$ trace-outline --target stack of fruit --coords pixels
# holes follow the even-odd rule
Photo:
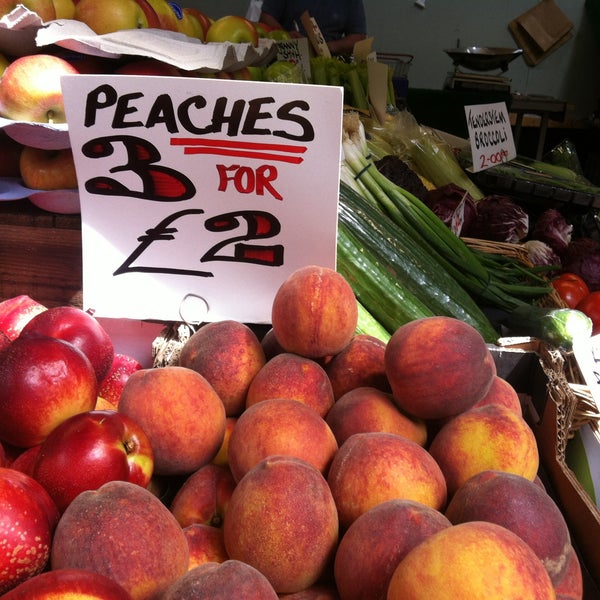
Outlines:
[[[1,526],[0,589],[5,598],[50,598],[77,593],[88,599],[261,598],[412,598],[553,599],[582,597],[582,572],[565,520],[538,477],[539,457],[534,435],[522,415],[519,397],[513,387],[498,377],[492,351],[474,327],[450,317],[425,317],[400,326],[387,342],[356,332],[359,308],[349,283],[336,271],[313,265],[299,269],[283,282],[272,301],[272,328],[261,338],[249,325],[230,320],[201,325],[182,347],[177,364],[150,368],[119,358],[110,339],[90,313],[68,307],[46,308],[22,296],[0,304],[0,327],[4,336],[0,353]]]

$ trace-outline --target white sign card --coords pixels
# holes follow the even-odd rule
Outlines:
[[[283,280],[301,266],[314,263],[335,269],[343,96],[339,87],[197,78],[77,75],[62,78],[67,119],[79,184],[82,224],[84,306],[100,317],[200,322],[234,319],[249,323],[269,323],[272,299]]]
[[[589,337],[582,336],[574,339],[573,348],[574,355],[581,373],[596,403],[600,406],[600,335],[596,335]]]
[[[470,105],[464,107],[469,135],[472,157],[472,172],[479,172],[504,162],[511,160],[516,157],[516,153],[509,115],[504,102],[490,104]]]

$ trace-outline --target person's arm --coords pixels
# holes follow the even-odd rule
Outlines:
[[[331,54],[335,55],[352,54],[356,42],[366,39],[366,34],[353,33],[345,36],[340,39],[329,41],[327,44]]]

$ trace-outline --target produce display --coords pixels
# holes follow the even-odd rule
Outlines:
[[[367,64],[318,56],[311,60],[312,83],[343,86],[345,105],[340,173],[336,270],[308,264],[283,281],[272,302],[269,329],[232,320],[197,324],[166,359],[153,344],[154,365],[144,365],[120,351],[95,316],[75,306],[45,306],[27,294],[0,300],[0,597],[7,599],[74,597],[93,599],[170,600],[187,598],[456,599],[583,599],[583,569],[563,513],[540,479],[540,452],[515,387],[499,376],[491,348],[504,334],[531,337],[568,353],[575,337],[600,333],[600,236],[581,211],[564,212],[561,198],[592,205],[600,192],[573,168],[522,158],[489,170],[487,177],[467,175],[469,157],[395,107],[392,87],[388,88],[388,113],[383,124],[369,116]],[[278,59],[233,70],[189,71],[149,57],[102,58],[46,47],[37,53],[0,58],[0,118],[60,128],[66,124],[59,83],[60,74],[94,73],[256,79],[294,84],[307,82],[297,65]],[[96,36],[146,28],[182,34],[197,43],[259,44],[288,38],[288,34],[232,14],[215,20],[200,11],[161,0],[23,0],[45,22],[62,19],[84,23]],[[0,130],[0,178],[20,181],[27,189],[63,191],[78,187],[71,150],[22,144]],[[555,205],[542,207],[526,202],[550,184]]]
[[[516,390],[498,375],[489,345],[475,327],[456,317],[435,315],[418,317],[396,328],[386,341],[357,331],[360,311],[349,280],[334,270],[310,264],[297,270],[282,283],[272,303],[272,328],[266,333],[240,322],[222,321],[201,325],[183,344],[177,360],[169,365],[146,367],[114,351],[99,322],[83,310],[70,307],[46,308],[30,298],[17,297],[0,302],[0,328],[5,338],[0,354],[1,492],[3,504],[1,535],[4,547],[0,580],[2,598],[47,597],[78,592],[91,599],[231,598],[250,588],[256,597],[393,598],[533,598],[582,597],[582,571],[563,515],[538,478],[539,456],[534,434],[525,420]],[[29,552],[35,543],[37,560],[17,569],[11,556]],[[92,394],[71,393],[91,384]],[[427,573],[427,587],[414,584]],[[439,560],[456,567],[439,570]]]

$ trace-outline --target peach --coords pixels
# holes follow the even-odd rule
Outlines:
[[[471,477],[482,471],[489,470],[498,470],[520,475],[532,481],[536,476],[539,465],[539,453],[534,433],[523,418],[504,406],[491,405],[469,410],[448,421],[436,434],[429,447],[429,451],[440,467],[446,479],[449,497]]]
[[[518,394],[514,387],[509,382],[495,374],[490,388],[485,396],[472,407],[475,408],[490,404],[499,404],[511,409],[517,414],[522,416],[523,413],[520,399]]]
[[[221,563],[208,562],[198,566],[191,570],[170,586],[160,600],[188,600],[192,598],[196,600],[230,600],[234,598],[242,598],[246,600],[277,600],[278,596],[266,577],[251,565],[235,560],[228,560]]]
[[[293,457],[280,455],[267,458],[260,462],[243,477],[235,488],[225,519],[223,529],[226,549],[230,558],[248,563],[265,575],[278,594],[299,592],[318,582],[331,564],[338,543],[339,527],[336,506],[327,482],[318,469],[303,460]]]
[[[327,480],[336,504],[342,529],[347,529],[359,516],[375,506],[385,501],[397,498],[417,501],[439,511],[446,505],[446,484],[441,470],[430,454],[422,447],[416,443],[396,434],[384,432],[367,432],[354,434],[341,445],[331,464]]]
[[[201,523],[194,523],[182,529],[189,546],[189,569],[208,562],[216,562],[221,563],[229,558],[225,549],[222,529]]]
[[[275,335],[273,328],[270,328],[264,335],[261,340],[261,344],[265,353],[266,360],[269,360],[275,356],[285,351],[281,346],[278,341]]]
[[[414,320],[399,327],[388,341],[385,354],[385,366],[395,402],[406,412],[422,419],[441,419],[459,414],[470,408],[487,394],[496,371],[493,357],[483,337],[473,326],[456,318],[441,316],[434,316]]]
[[[337,354],[348,344],[354,335],[358,320],[358,305],[351,286],[344,277],[333,269],[315,265],[309,265],[297,269],[282,283],[276,293],[272,303],[271,321],[275,336],[279,343],[286,351],[315,359]]]
[[[182,348],[179,358],[179,365],[193,369],[203,375],[216,391],[225,406],[227,416],[237,416],[242,412],[245,406],[247,391],[251,381],[267,360],[257,335],[246,325],[234,320],[224,320],[203,325],[189,338]]]
[[[215,527],[220,527],[231,496],[236,484],[229,469],[209,463],[191,474],[183,483],[175,495],[170,505],[170,510],[183,528],[194,523],[201,523]]]
[[[207,380],[195,370],[179,366],[168,366],[160,368],[149,368],[136,371],[128,378],[120,397],[118,410],[138,423],[146,433],[153,448],[155,461],[155,473],[162,475],[189,474],[211,461],[219,450],[224,438],[226,422],[225,408],[219,396]]]
[[[279,354],[268,361],[256,375],[249,387],[246,399],[246,408],[266,399],[283,398],[295,399],[308,405],[312,408],[321,416],[325,416],[334,403],[334,397],[331,383],[323,367],[314,360],[288,352]]]
[[[93,600],[131,600],[131,596],[123,587],[113,580],[103,575],[84,569],[62,569],[53,571],[46,571],[28,579],[2,596],[2,600],[55,600],[64,599]]]
[[[584,596],[583,576],[581,564],[578,555],[572,545],[569,550],[569,554],[567,562],[567,566],[563,575],[554,585],[556,600],[581,600]]]
[[[239,418],[230,438],[229,447],[229,467],[236,483],[253,467],[262,460],[271,455],[288,455],[303,459],[325,475],[338,449],[336,438],[325,420],[310,407],[296,400],[285,398],[277,398],[263,401],[249,407]]]
[[[136,600],[155,598],[188,570],[189,558],[189,547],[182,529],[172,514],[151,492],[135,484],[122,481],[113,481],[105,484],[97,490],[83,492],[72,501],[61,517],[55,531],[51,553],[51,570],[70,568],[90,570],[110,578],[122,586]]]
[[[365,334],[356,334],[347,346],[334,356],[330,360],[325,367],[327,373],[331,381],[335,400],[339,399],[343,394],[357,387],[373,387],[387,392],[391,391],[385,370],[385,355],[386,343],[376,337]]]
[[[500,471],[482,471],[469,479],[457,490],[448,505],[445,514],[453,524],[469,521],[489,521],[505,527],[520,537],[532,548],[544,565],[553,583],[556,584],[564,575],[570,555],[571,542],[568,526],[560,510],[552,498],[536,483],[519,475]]]
[[[541,561],[523,540],[507,529],[494,523],[474,521],[451,526],[435,533],[411,550],[398,564],[391,577],[388,589],[387,600],[454,600],[458,599],[483,600],[554,600],[554,591],[549,577]]]
[[[427,427],[425,421],[404,414],[392,400],[391,394],[376,388],[364,386],[352,389],[341,396],[335,403],[326,416],[326,421],[333,432],[339,445],[355,433],[382,431],[401,435],[425,447],[427,439]]]
[[[278,596],[280,600],[340,600],[340,597],[334,584],[318,583],[298,592],[286,594],[279,594]]]
[[[359,600],[367,598],[374,600],[385,600],[390,579],[397,565],[407,553],[431,535],[452,524],[440,511],[411,500],[392,499],[375,506],[357,518],[342,537],[337,550],[334,563],[334,571],[337,588],[343,600]]]
[[[225,431],[223,441],[217,453],[213,459],[212,462],[218,466],[227,467],[228,465],[228,456],[229,440],[234,427],[237,421],[237,417],[226,417]]]

